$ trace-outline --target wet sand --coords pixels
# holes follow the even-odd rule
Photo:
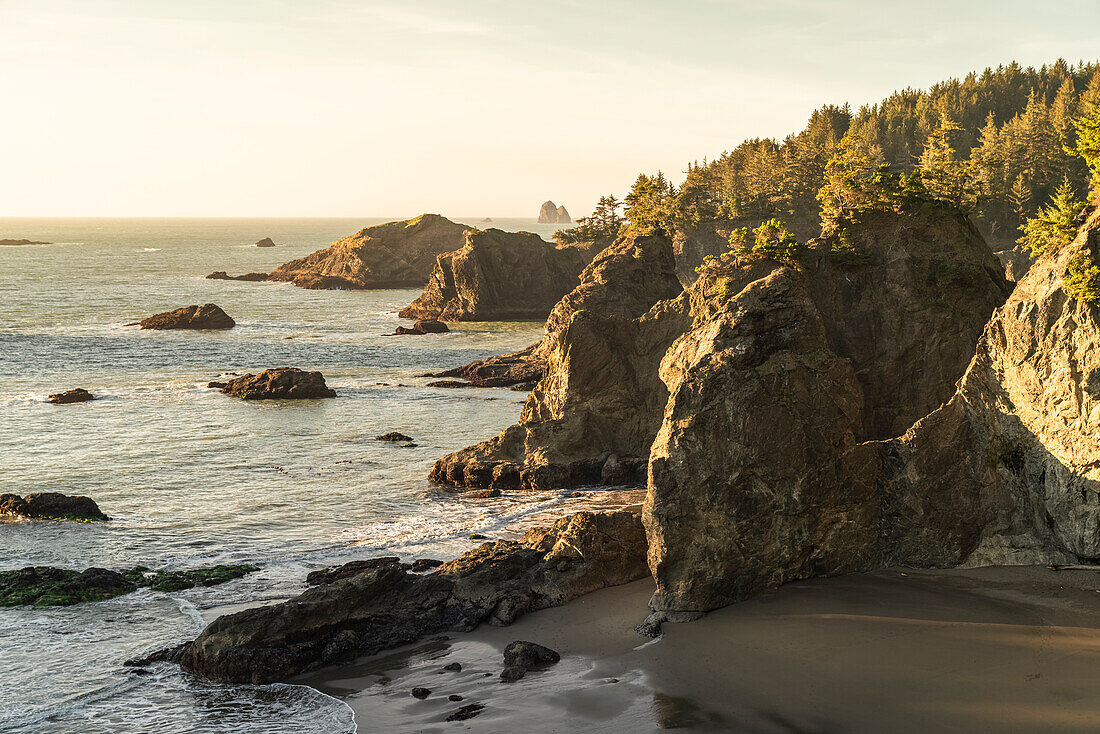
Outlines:
[[[1096,732],[1100,726],[1100,572],[1020,567],[925,572],[896,570],[794,583],[747,602],[719,610],[692,624],[666,624],[662,638],[650,643],[631,629],[645,617],[653,583],[647,580],[591,594],[563,607],[530,614],[505,629],[489,627],[411,646],[305,676],[300,681],[344,699],[355,711],[360,732],[638,732],[666,730],[823,734],[902,732]],[[562,653],[561,663],[510,684],[499,681],[502,647],[518,638],[546,644]],[[478,717],[462,722],[444,722],[445,717],[463,705],[477,702],[487,706]],[[416,685],[430,688],[433,694],[421,702],[409,694]],[[451,661],[463,664],[462,672],[440,672]],[[465,697],[460,703],[446,700],[450,693]]]

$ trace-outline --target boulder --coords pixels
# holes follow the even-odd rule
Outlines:
[[[560,654],[550,648],[528,641],[514,641],[506,646],[503,652],[504,666],[520,666],[528,669],[555,664],[560,661]]]
[[[667,395],[657,372],[661,356],[690,320],[685,300],[664,301],[682,292],[675,270],[670,241],[665,236],[632,233],[602,251],[582,273],[580,284],[557,304],[548,319],[544,339],[523,359],[547,363],[545,375],[529,394],[519,422],[493,439],[438,459],[430,474],[432,481],[460,486],[505,489],[563,487],[604,482],[604,467],[610,464],[608,478],[615,485],[643,480],[648,449],[659,426]]]
[[[336,241],[331,246],[280,266],[267,277],[270,281],[289,282],[299,287],[310,289],[339,289],[348,290],[421,287],[426,283],[439,255],[456,250],[463,246],[467,227],[435,214],[425,214],[411,220],[394,222],[365,228],[356,234]]]
[[[266,237],[254,243],[256,247],[275,247],[276,243],[273,242],[271,238]]]
[[[208,330],[232,328],[235,324],[234,320],[215,304],[209,303],[201,306],[195,305],[180,308],[172,311],[160,313],[142,320],[136,324],[142,329],[166,330],[175,329]]]
[[[258,374],[247,374],[227,381],[221,389],[222,393],[247,400],[270,399],[297,399],[336,398],[336,391],[328,387],[322,374],[317,371],[305,371],[295,368],[276,368],[265,370]]]
[[[105,521],[109,519],[100,509],[94,500],[85,496],[72,496],[54,492],[28,494],[23,499],[13,494],[0,494],[0,514],[30,518],[81,521]]]
[[[205,279],[224,280],[232,280],[254,282],[266,281],[270,277],[269,273],[256,272],[235,276],[230,276],[224,271],[215,271],[205,276]]]
[[[558,206],[552,201],[548,200],[541,205],[537,223],[544,224],[568,224],[572,223],[572,219],[564,206]]]
[[[67,404],[90,401],[95,399],[95,396],[84,388],[76,388],[70,390],[48,396],[48,402],[55,404]]]
[[[398,326],[394,333],[396,335],[421,335],[441,333],[446,333],[450,331],[446,324],[441,321],[430,319],[417,320],[412,327],[408,327]]]
[[[426,575],[413,574],[394,561],[310,589],[288,602],[253,608],[218,618],[195,640],[138,662],[162,659],[178,661],[186,671],[217,680],[262,683],[283,680],[309,669],[394,647],[446,630],[469,631],[484,622],[504,626],[526,612],[563,604],[577,596],[607,586],[625,583],[646,576],[644,532],[637,514],[622,511],[602,513],[581,512],[559,520],[551,527],[530,531],[519,540],[484,543]]]
[[[546,366],[545,359],[538,350],[540,343],[536,342],[523,350],[476,361],[454,368],[425,376],[439,378],[459,378],[466,381],[469,386],[480,387],[507,387],[539,381],[544,374]]]
[[[573,247],[560,248],[528,232],[511,233],[495,229],[467,231],[465,245],[459,249],[439,256],[422,294],[398,314],[403,318],[427,318],[456,321],[544,320],[558,301],[578,284],[578,278],[587,261],[583,250]]]

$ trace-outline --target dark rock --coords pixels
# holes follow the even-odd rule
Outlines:
[[[60,393],[48,395],[48,402],[56,404],[69,404],[94,400],[96,397],[84,388],[77,388]]]
[[[544,320],[560,299],[577,285],[578,277],[588,261],[587,253],[576,247],[557,247],[534,234],[525,232],[513,233],[490,228],[484,231],[467,231],[465,245],[456,251],[440,255],[422,294],[398,314],[404,318],[428,318],[456,321]]]
[[[474,533],[468,536],[468,540],[488,540],[488,536],[482,534]]]
[[[398,557],[380,557],[371,559],[352,561],[344,564],[334,569],[326,569],[310,572],[306,577],[306,584],[311,585],[317,585],[330,584],[336,581],[352,577],[368,570],[383,566],[396,564],[400,561]]]
[[[455,702],[459,702],[465,699],[462,695],[452,694],[448,696],[448,701]]]
[[[227,382],[212,381],[207,383],[207,387],[217,389],[223,389],[227,386]]]
[[[420,699],[422,700],[427,698],[431,693],[429,689],[421,687],[416,687],[412,689],[411,694],[414,698]]]
[[[185,670],[217,680],[261,682],[281,681],[310,668],[358,655],[369,655],[447,630],[468,631],[483,622],[504,626],[526,612],[562,604],[584,593],[646,576],[644,533],[637,515],[626,512],[600,513],[581,512],[558,521],[553,527],[529,531],[519,542],[503,541],[482,544],[425,576],[410,574],[399,563],[383,564],[350,577],[315,587],[287,602],[248,609],[216,619],[184,652],[180,661]],[[354,646],[335,658],[323,654],[330,642],[346,630],[354,633]]]
[[[277,245],[269,238],[263,238],[255,243],[255,247],[274,247]]]
[[[520,666],[528,669],[551,665],[560,661],[560,654],[547,647],[529,641],[514,641],[505,647],[503,654],[505,666]]]
[[[109,519],[99,508],[95,501],[85,496],[72,496],[52,492],[28,494],[22,499],[12,494],[0,495],[0,514],[5,514],[33,518],[81,521],[105,521]]]
[[[485,704],[475,703],[461,707],[453,713],[447,716],[445,720],[448,722],[469,720],[480,714],[485,707]]]
[[[33,245],[37,245],[52,244],[44,241],[34,241],[26,239],[0,239],[0,246],[12,246]]]
[[[539,343],[535,343],[523,350],[476,361],[438,373],[424,376],[439,378],[458,378],[468,381],[468,386],[483,387],[505,387],[519,385],[532,385],[544,376],[546,365],[545,357],[536,352]]]
[[[328,387],[322,374],[316,371],[305,371],[295,368],[278,368],[265,370],[258,374],[249,374],[229,380],[222,389],[222,393],[247,400],[270,399],[308,399],[336,397],[336,391]]]
[[[440,381],[435,381],[427,383],[426,387],[445,388],[464,388],[474,386],[469,383],[451,380],[442,380]]]
[[[376,436],[376,440],[388,442],[410,442],[415,440],[411,437],[398,432],[392,432]]]
[[[461,664],[456,662],[445,665],[443,669],[449,672],[461,672],[462,668]]]
[[[411,328],[400,326],[394,332],[395,335],[421,335],[442,333],[446,333],[450,331],[446,324],[440,321],[432,319],[423,319],[415,322]]]
[[[260,282],[265,281],[270,277],[270,273],[254,272],[236,276],[230,276],[224,271],[216,271],[205,276],[206,279],[223,280],[229,280],[253,282]]]
[[[203,330],[218,330],[232,328],[235,324],[234,320],[215,304],[206,304],[201,306],[193,305],[154,315],[138,322],[141,329],[167,330],[176,329]]]
[[[149,587],[159,591],[174,591],[198,585],[211,585],[235,578],[258,569],[248,566],[225,566],[182,572],[150,572],[139,566],[125,573],[94,567],[81,572],[50,567],[31,567],[10,571],[0,571],[0,607],[25,605],[44,606],[66,606],[79,603],[106,599],[135,591],[138,587]]]
[[[423,558],[414,560],[411,565],[411,571],[418,573],[433,569],[443,565],[444,562],[440,560],[427,558]]]
[[[526,675],[527,668],[519,665],[506,666],[501,672],[499,677],[505,681],[513,681],[521,679]]]

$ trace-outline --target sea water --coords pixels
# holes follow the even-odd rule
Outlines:
[[[447,335],[388,336],[401,321],[396,313],[418,295],[416,290],[310,291],[284,284],[205,280],[206,273],[267,271],[383,219],[244,220],[148,219],[0,219],[0,238],[45,240],[54,244],[0,247],[0,493],[58,492],[91,496],[112,519],[110,523],[0,522],[0,571],[27,566],[185,569],[221,563],[254,563],[261,571],[220,586],[169,593],[142,590],[116,599],[67,607],[0,609],[0,732],[351,732],[357,725],[345,704],[302,685],[230,686],[196,680],[167,665],[145,672],[126,669],[122,661],[193,637],[218,615],[250,605],[280,601],[302,591],[307,571],[373,555],[453,557],[471,546],[471,532],[506,538],[573,506],[599,504],[598,492],[508,492],[504,498],[478,500],[428,483],[427,474],[435,458],[493,435],[517,419],[525,395],[508,389],[430,389],[424,374],[526,346],[541,336],[542,323],[457,323]],[[321,371],[339,396],[331,400],[256,402],[235,400],[205,386],[222,374],[285,366]],[[213,301],[237,321],[235,329],[217,332],[143,331],[126,324],[163,310]],[[46,403],[46,395],[77,387],[94,392],[94,402],[61,406]],[[549,236],[556,227],[513,218],[492,225]],[[374,440],[392,430],[413,436],[416,448]],[[269,236],[280,246],[260,249],[251,243]]]

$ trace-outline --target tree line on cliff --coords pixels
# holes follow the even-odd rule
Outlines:
[[[1078,211],[1090,184],[1087,121],[1095,119],[1100,103],[1100,62],[1069,64],[1062,60],[1037,69],[1013,63],[936,84],[927,90],[905,89],[855,112],[847,105],[826,105],[812,112],[804,130],[781,139],[751,138],[713,160],[690,163],[679,186],[662,174],[640,174],[622,201],[612,196],[602,197],[592,215],[556,235],[560,243],[613,238],[625,226],[680,231],[718,220],[743,225],[778,220],[830,222],[871,199],[880,207],[885,199],[913,201],[928,198],[944,201],[970,213],[981,229],[996,242],[1009,243],[1021,236],[1038,255],[1075,206]]]

